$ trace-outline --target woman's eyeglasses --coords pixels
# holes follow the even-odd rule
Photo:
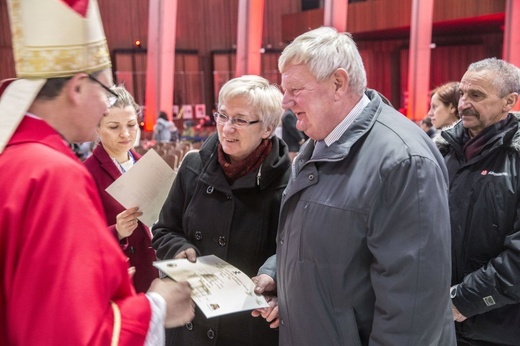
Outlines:
[[[115,92],[106,86],[92,75],[90,74],[88,74],[88,78],[98,84],[107,92],[106,96],[109,103],[110,108],[111,107],[117,102],[118,96]]]
[[[261,120],[250,121],[240,118],[231,118],[227,115],[217,112],[216,111],[213,115],[215,120],[217,124],[222,125],[226,124],[226,123],[230,122],[233,127],[243,127],[251,125],[257,123],[261,122]]]

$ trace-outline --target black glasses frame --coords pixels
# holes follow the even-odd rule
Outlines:
[[[104,90],[110,94],[111,95],[107,95],[107,97],[109,101],[110,106],[113,106],[119,98],[117,93],[116,93],[97,79],[91,74],[87,74],[88,78],[92,81],[96,83],[101,86]]]
[[[244,119],[238,118],[232,118],[225,114],[218,112],[214,112],[216,113],[213,113],[214,118],[217,124],[223,125],[226,123],[231,122],[232,126],[237,127],[243,127],[251,125],[257,123],[261,122],[261,120],[249,121]]]

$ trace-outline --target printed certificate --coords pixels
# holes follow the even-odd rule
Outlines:
[[[198,257],[196,263],[190,262],[186,259],[167,260],[154,262],[154,266],[171,278],[177,281],[188,281],[192,287],[192,298],[197,305],[208,318],[219,316],[236,312],[256,309],[269,306],[264,297],[255,293],[254,290],[255,285],[249,277],[237,268],[217,257],[213,255]]]

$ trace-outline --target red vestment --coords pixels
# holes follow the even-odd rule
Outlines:
[[[4,152],[0,156],[0,276],[2,280],[0,288],[0,345],[109,345],[112,337],[114,317],[110,301],[116,302],[121,312],[120,345],[144,345],[151,317],[150,304],[145,295],[135,293],[128,275],[128,265],[125,257],[111,234],[105,230],[107,226],[96,187],[89,173],[74,155],[62,137],[44,121],[26,116],[13,136]]]

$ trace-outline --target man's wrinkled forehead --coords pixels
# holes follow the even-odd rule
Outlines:
[[[495,77],[493,72],[484,70],[480,71],[476,71],[470,70],[465,73],[460,82],[459,87],[460,90],[466,92],[470,90],[486,90],[487,92],[496,91],[496,89],[494,81]]]

